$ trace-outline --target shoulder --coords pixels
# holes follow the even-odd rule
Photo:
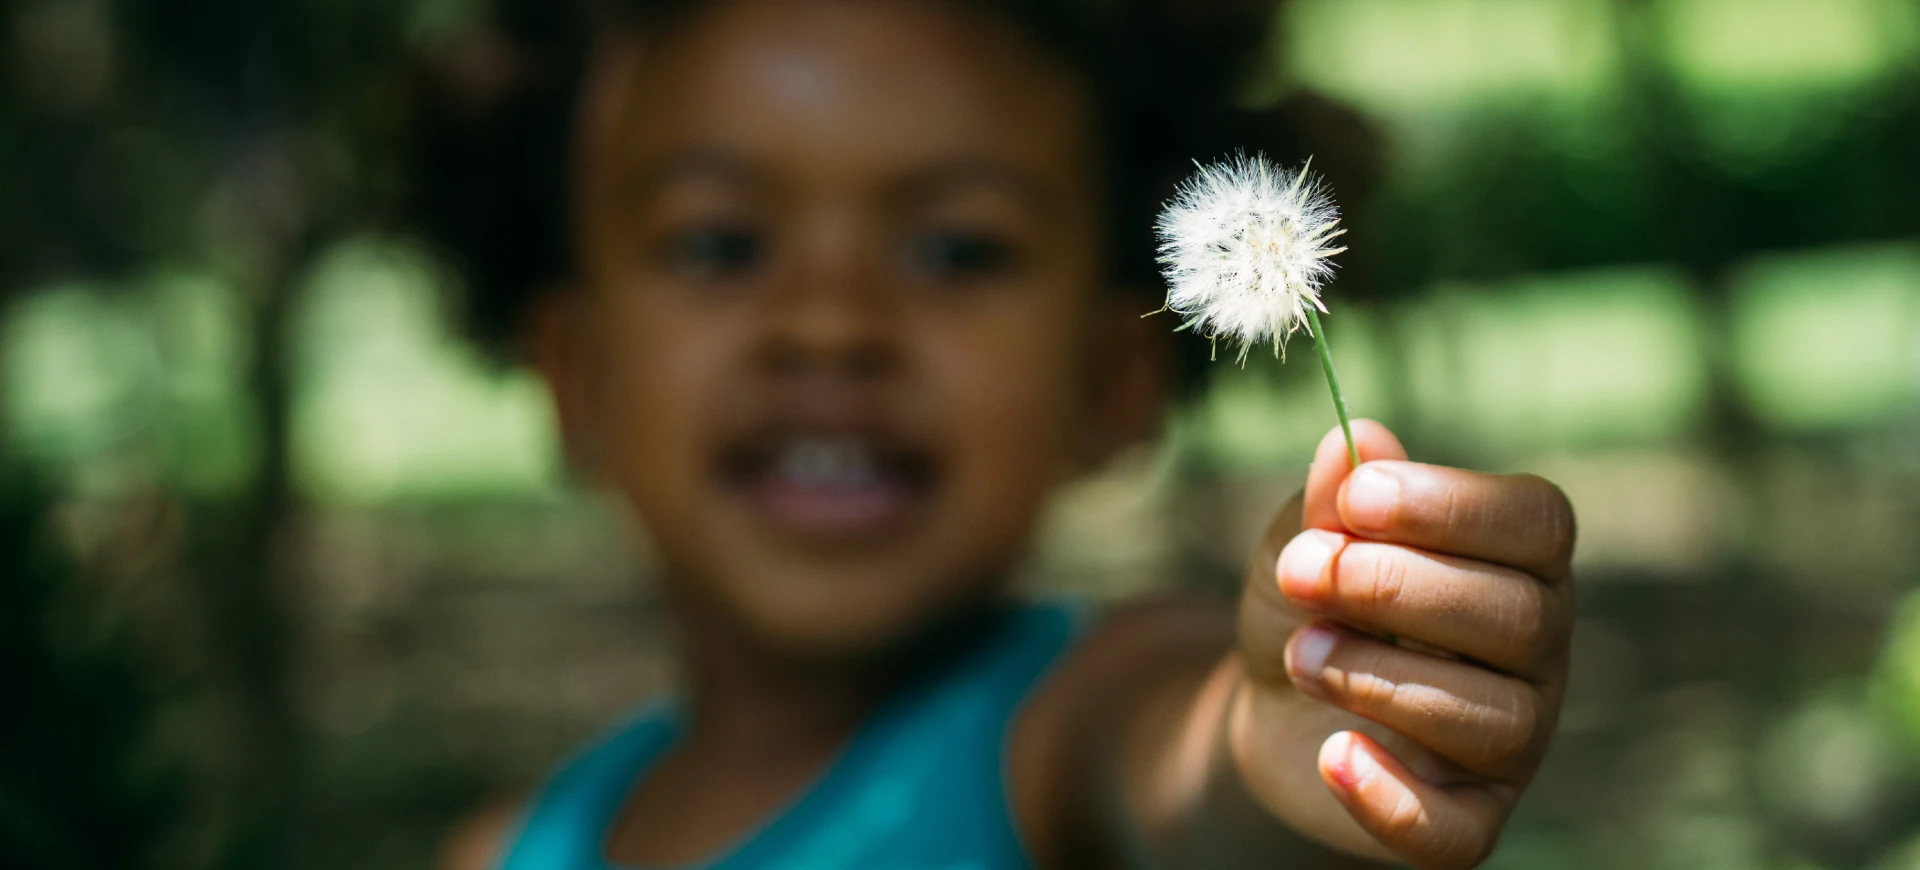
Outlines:
[[[452,828],[442,843],[436,863],[439,870],[494,870],[502,865],[509,835],[524,811],[527,799],[523,793],[494,800],[466,817]]]
[[[1126,756],[1134,734],[1156,722],[1170,725],[1234,644],[1232,606],[1212,599],[1168,598],[1109,608],[1036,688],[1012,723],[1006,750],[1009,796],[1021,830],[1038,866],[1062,866],[1083,860],[1083,845],[1107,825],[1099,815],[1114,797],[1103,785],[1114,780],[1114,764]]]
[[[583,840],[592,841],[591,832],[601,830],[622,801],[634,778],[678,734],[679,713],[670,698],[653,700],[583,745],[533,789],[492,802],[454,828],[442,845],[439,865],[450,870],[503,867],[511,861],[541,866],[571,866]]]

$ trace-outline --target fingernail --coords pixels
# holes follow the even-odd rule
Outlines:
[[[1354,766],[1356,757],[1365,758],[1358,750],[1357,742],[1352,732],[1339,732],[1329,738],[1323,745],[1320,755],[1321,765],[1335,786],[1348,795],[1354,792],[1360,780]],[[1365,759],[1364,763],[1372,764],[1370,759]]]
[[[1350,791],[1356,789],[1359,784],[1375,773],[1377,766],[1372,756],[1363,749],[1358,739],[1349,733],[1343,768],[1344,776],[1343,785]]]
[[[1310,529],[1294,537],[1283,550],[1279,557],[1276,569],[1282,592],[1291,599],[1308,604],[1322,595],[1327,567],[1335,554],[1345,541],[1344,537],[1324,530]]]
[[[1321,677],[1331,651],[1337,639],[1333,631],[1320,624],[1310,624],[1297,631],[1286,650],[1287,668],[1301,690],[1317,695]]]
[[[1350,527],[1356,530],[1385,531],[1388,527],[1401,490],[1400,482],[1395,475],[1372,465],[1364,465],[1354,471],[1346,483],[1344,491],[1345,500],[1344,509],[1345,519]]]

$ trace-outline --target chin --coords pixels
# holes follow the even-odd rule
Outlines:
[[[784,575],[777,589],[759,589],[736,609],[758,639],[780,654],[801,661],[846,664],[882,660],[906,654],[928,638],[940,635],[994,607],[1005,596],[1005,583],[993,581],[916,588],[902,581],[903,572],[862,572],[841,570],[817,572],[814,577]]]

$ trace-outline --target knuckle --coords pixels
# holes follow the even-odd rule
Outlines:
[[[1354,712],[1371,716],[1395,708],[1403,701],[1404,688],[1401,682],[1385,676],[1388,652],[1375,644],[1363,642],[1352,644],[1342,644],[1336,647],[1331,665],[1340,675],[1340,693],[1347,699],[1344,705]]]
[[[1577,520],[1570,500],[1559,486],[1539,476],[1528,474],[1521,476],[1538,488],[1542,495],[1538,500],[1538,522],[1545,535],[1553,544],[1556,559],[1563,562],[1571,558],[1577,536]]]
[[[1427,814],[1418,799],[1410,791],[1400,790],[1380,818],[1379,825],[1381,832],[1386,838],[1397,841],[1405,841],[1418,836],[1427,825]]]
[[[1525,764],[1539,740],[1540,713],[1537,698],[1529,691],[1523,690],[1512,693],[1486,713],[1485,742],[1483,751],[1489,760],[1501,760],[1500,767],[1516,769]]]
[[[1474,509],[1459,485],[1447,485],[1442,488],[1441,493],[1438,526],[1441,531],[1449,535],[1457,535],[1469,529],[1473,522]]]
[[[1557,592],[1541,591],[1538,596],[1538,614],[1531,639],[1532,664],[1544,666],[1556,661],[1564,663],[1571,639],[1572,604],[1563,589]]]
[[[1395,551],[1370,546],[1364,548],[1364,581],[1355,593],[1356,603],[1369,612],[1378,613],[1390,610],[1400,601],[1408,586],[1411,568]]]
[[[1503,779],[1524,773],[1535,758],[1535,749],[1541,742],[1538,733],[1540,715],[1534,698],[1530,697],[1530,690],[1521,689],[1493,698],[1478,701],[1456,700],[1453,711],[1455,727],[1452,732],[1460,741],[1454,745],[1458,754],[1453,757],[1485,776]]]
[[[1369,672],[1349,672],[1347,683],[1347,694],[1354,705],[1365,711],[1376,714],[1395,708],[1398,704],[1402,691],[1401,684]]]
[[[1530,748],[1535,741],[1535,735],[1539,728],[1539,716],[1538,703],[1530,691],[1517,692],[1509,701],[1505,712],[1508,748],[1510,752],[1523,752]]]
[[[1541,661],[1551,653],[1553,633],[1547,628],[1550,616],[1548,600],[1544,590],[1530,579],[1518,584],[1519,593],[1505,597],[1505,606],[1499,619],[1506,648],[1514,650],[1520,661],[1530,664]]]

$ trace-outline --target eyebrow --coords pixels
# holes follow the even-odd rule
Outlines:
[[[1049,211],[1059,208],[1060,204],[1056,191],[1029,173],[1003,163],[975,158],[962,158],[944,162],[910,173],[894,185],[891,196],[897,201],[907,203],[929,200],[955,188],[982,186],[1003,190],[1036,210]]]
[[[620,200],[631,203],[646,201],[674,182],[688,179],[711,179],[762,190],[770,186],[768,179],[747,160],[732,151],[720,148],[703,147],[685,149],[670,154],[660,162],[631,171],[619,184]]]
[[[914,170],[888,184],[886,198],[897,204],[909,205],[929,201],[956,189],[984,187],[1002,190],[1036,211],[1053,212],[1063,207],[1058,192],[1029,172],[1001,162],[981,158],[963,157],[946,160]],[[654,164],[635,168],[618,184],[619,200],[628,203],[645,202],[673,183],[690,179],[709,179],[761,191],[772,189],[775,183],[751,161],[731,149],[712,147],[693,147],[674,152]]]

